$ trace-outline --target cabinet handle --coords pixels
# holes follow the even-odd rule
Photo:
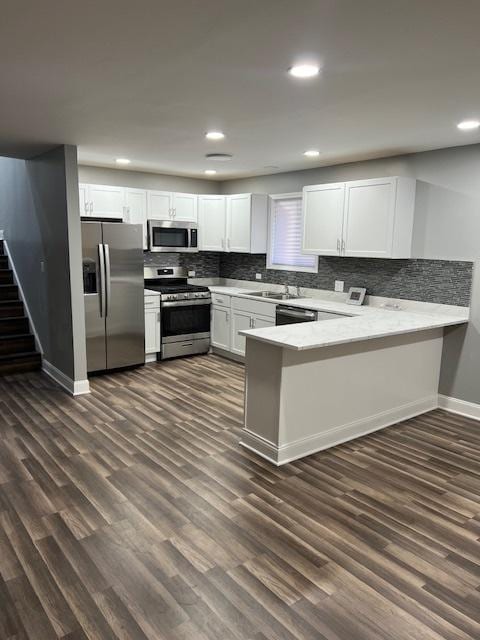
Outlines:
[[[227,311],[226,316],[226,323],[229,323],[229,314]]]
[[[344,256],[345,253],[345,241],[346,240],[342,239],[342,252]]]
[[[337,238],[337,252],[340,253],[341,249],[341,245],[340,240],[341,239]]]
[[[176,208],[174,208],[173,211],[173,217],[176,218]]]
[[[89,211],[89,203],[86,201],[85,200],[84,206],[84,210],[86,215],[88,215]]]

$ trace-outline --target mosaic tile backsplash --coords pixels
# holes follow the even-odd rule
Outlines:
[[[470,302],[473,263],[464,261],[426,260],[422,259],[398,260],[334,257],[320,257],[318,273],[312,273],[272,270],[266,269],[266,258],[264,254],[258,255],[226,253],[200,252],[196,254],[146,254],[145,263],[172,266],[185,266],[189,269],[195,269],[197,277],[219,277],[243,280],[255,280],[255,273],[262,273],[262,280],[267,283],[297,285],[302,287],[334,290],[334,280],[344,280],[346,291],[351,286],[365,286],[369,295],[424,301],[427,302],[467,306]]]

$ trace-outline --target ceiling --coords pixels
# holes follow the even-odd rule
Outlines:
[[[59,143],[78,144],[80,163],[113,167],[116,156],[131,158],[130,169],[203,177],[204,169],[217,168],[219,179],[287,171],[375,157],[480,142],[480,132],[460,132],[454,125],[463,118],[480,117],[480,49],[478,35],[480,4],[477,0],[276,0],[90,0],[74,3],[63,0],[8,0],[2,4],[0,31],[0,154],[27,157]],[[292,79],[285,71],[294,63],[312,59],[322,64],[322,73],[312,80]],[[234,154],[231,162],[214,165],[204,154],[215,151]],[[223,142],[205,141],[204,132],[220,128],[227,136]],[[321,157],[309,160],[302,155],[307,148],[319,148]]]

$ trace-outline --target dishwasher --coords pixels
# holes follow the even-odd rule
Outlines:
[[[299,307],[283,305],[277,305],[276,310],[276,326],[306,322],[313,322],[334,319],[352,317],[347,314],[339,314],[322,311],[316,311]]]

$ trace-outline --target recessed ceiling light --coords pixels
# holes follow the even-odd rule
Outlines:
[[[320,154],[321,153],[317,150],[315,150],[311,149],[304,152],[304,156],[309,157],[318,157]]]
[[[212,169],[208,169],[203,172],[207,175],[214,175],[218,172],[217,171]]]
[[[122,165],[127,165],[131,163],[131,162],[129,159],[125,158],[117,158],[116,161],[117,164]]]
[[[288,70],[289,74],[295,77],[300,78],[309,78],[318,75],[320,70],[319,66],[312,64],[302,64],[293,66]]]
[[[465,120],[457,124],[457,127],[461,130],[472,130],[476,129],[480,127],[480,122],[477,120]]]
[[[221,140],[225,138],[225,134],[223,132],[217,131],[210,131],[205,134],[206,138],[210,140]]]
[[[232,156],[231,154],[225,153],[209,153],[204,156],[209,160],[215,161],[218,162],[226,162],[231,160]]]

